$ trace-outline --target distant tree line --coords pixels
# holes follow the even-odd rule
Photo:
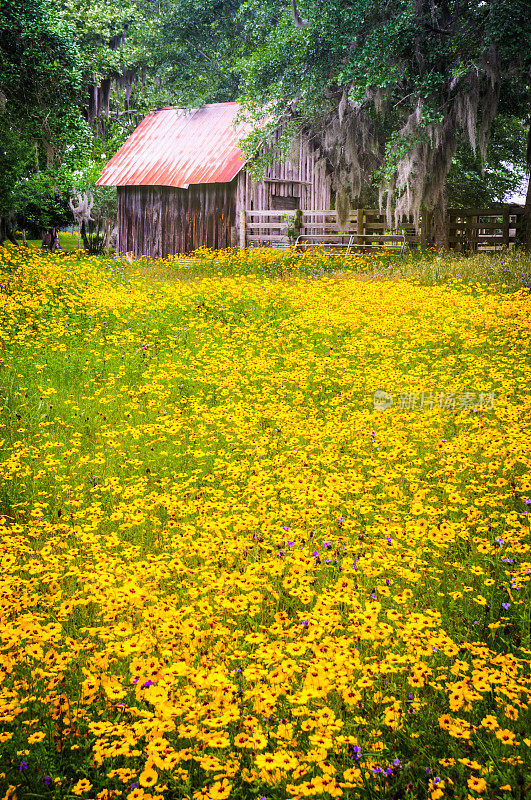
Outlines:
[[[530,166],[531,37],[527,0],[334,0],[0,0],[0,239],[13,238],[20,227],[42,237],[49,248],[57,245],[57,227],[75,219],[82,243],[95,250],[109,244],[114,205],[113,190],[94,187],[101,168],[149,109],[168,104],[186,106],[240,99],[251,116],[268,119],[246,143],[250,151],[267,137],[267,128],[284,119],[286,153],[290,138],[303,126],[311,135],[333,174],[337,205],[345,215],[351,206],[384,204],[390,222],[431,209],[439,245],[446,245],[446,206],[489,206],[517,190]],[[527,190],[528,242],[531,235],[531,196]]]

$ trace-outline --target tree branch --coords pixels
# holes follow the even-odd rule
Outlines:
[[[300,15],[296,4],[296,0],[292,0],[293,17],[295,25],[299,28],[304,28],[309,26],[308,22],[303,20]]]
[[[438,28],[427,22],[423,22],[424,27],[434,33],[441,35],[450,36],[454,35],[454,30],[449,30]]]

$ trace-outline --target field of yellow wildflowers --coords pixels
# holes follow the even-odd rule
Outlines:
[[[322,254],[204,253],[193,259],[147,264],[5,247],[0,253],[0,499],[0,798],[299,800],[303,798],[524,798],[530,787],[530,722],[531,304],[529,259],[512,252],[471,258],[420,254],[397,259],[354,256],[346,262]]]

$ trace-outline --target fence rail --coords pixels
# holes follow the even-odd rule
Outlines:
[[[327,236],[333,237],[355,234],[359,237],[373,235],[375,243],[384,246],[388,235],[404,236],[406,246],[412,248],[431,245],[434,241],[432,213],[426,212],[421,215],[418,230],[411,218],[402,222],[398,229],[389,229],[384,212],[377,209],[358,209],[350,213],[346,222],[342,225],[338,224],[335,209],[294,211],[268,210],[256,211],[251,209],[242,211],[240,217],[239,240],[240,248],[245,249],[262,245],[280,247],[286,247],[296,242],[299,237],[308,237],[325,241]],[[447,213],[447,229],[450,248],[462,252],[493,251],[512,246],[523,238],[524,206],[508,205],[490,208],[449,209]]]

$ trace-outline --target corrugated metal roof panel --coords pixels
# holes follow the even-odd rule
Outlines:
[[[164,108],[152,113],[145,118],[105,167],[97,185],[135,186],[152,185],[185,188],[193,184],[230,182],[241,170],[246,160],[238,145],[239,141],[250,132],[251,126],[244,123],[234,123],[241,106],[237,103],[222,103],[207,105],[189,112],[179,108]]]

